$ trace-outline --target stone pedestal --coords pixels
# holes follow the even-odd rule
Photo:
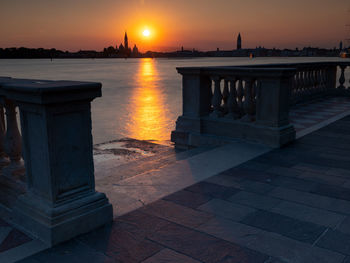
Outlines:
[[[171,135],[171,140],[177,148],[188,148],[206,145],[220,144],[239,139],[247,140],[264,144],[273,147],[280,147],[295,140],[295,129],[289,122],[289,103],[292,80],[296,70],[292,68],[266,68],[260,69],[240,67],[201,67],[197,68],[176,68],[183,77],[183,112],[176,122],[176,128]],[[228,112],[227,103],[230,95],[231,113]],[[221,85],[224,78],[223,86]]]
[[[96,97],[101,96],[101,84],[63,81],[52,82],[38,81],[21,81],[3,85],[4,95],[9,99],[16,101],[19,107],[21,115],[21,124],[23,143],[23,149],[27,180],[27,193],[19,197],[13,210],[15,219],[19,225],[30,231],[48,244],[53,245],[69,239],[98,227],[112,220],[112,207],[105,195],[95,191],[91,127],[91,121],[90,102]]]

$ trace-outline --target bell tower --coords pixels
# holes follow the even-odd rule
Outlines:
[[[242,42],[241,35],[240,32],[237,38],[237,50],[243,49],[242,48]]]
[[[129,49],[128,44],[128,38],[127,33],[125,30],[124,42],[124,46],[125,50],[128,50]]]

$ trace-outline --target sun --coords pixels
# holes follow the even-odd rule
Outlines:
[[[150,30],[146,29],[142,32],[142,33],[144,37],[149,37],[151,33]]]

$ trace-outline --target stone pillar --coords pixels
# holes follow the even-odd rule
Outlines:
[[[189,134],[191,132],[201,133],[201,116],[209,115],[211,108],[211,101],[212,97],[211,86],[211,78],[202,74],[200,69],[182,68],[177,68],[178,71],[182,76],[183,112],[182,116],[179,116],[176,122],[176,130],[171,133],[171,141],[174,142],[177,148],[188,148],[188,145],[191,145]]]
[[[327,89],[327,94],[332,95],[338,95],[337,84],[337,65],[329,65],[327,69],[327,79],[326,83]]]
[[[19,107],[21,115],[21,125],[26,174],[27,178],[27,193],[19,197],[13,210],[15,221],[47,243],[53,245],[72,238],[78,235],[89,231],[111,221],[113,216],[112,207],[105,195],[95,191],[92,145],[90,102],[96,97],[101,96],[101,84],[94,83],[59,81],[55,82],[35,81],[22,81],[3,85],[4,95],[9,99],[16,101]]]
[[[296,71],[291,69],[286,69],[279,72],[276,71],[273,75],[267,76],[260,79],[260,84],[258,87],[258,93],[256,115],[256,124],[260,126],[266,126],[267,129],[265,133],[266,135],[271,137],[270,145],[275,146],[279,146],[295,140],[295,129],[289,122],[289,103],[293,77]]]
[[[178,73],[182,74],[183,80],[182,79],[183,91],[183,116],[192,117],[198,117],[208,115],[210,111],[211,101],[211,80],[209,76],[205,76],[201,74],[200,70],[195,70],[180,68],[178,68]]]

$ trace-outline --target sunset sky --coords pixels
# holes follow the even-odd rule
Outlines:
[[[195,48],[200,50],[231,49],[235,48],[235,43],[238,32],[242,32],[243,48],[262,46],[269,48],[291,48],[309,46],[313,46],[330,48],[338,45],[340,40],[345,39],[347,32],[345,24],[350,24],[350,0],[194,0],[61,0],[0,0],[0,15],[1,19],[0,28],[0,47],[33,47],[54,48],[71,51],[92,49],[101,50],[107,46],[116,45],[122,42],[125,29],[128,33],[130,45],[137,44],[141,51],[151,50],[172,50],[179,49],[182,45],[186,48]],[[150,32],[150,36],[146,37],[141,34],[147,28]]]

